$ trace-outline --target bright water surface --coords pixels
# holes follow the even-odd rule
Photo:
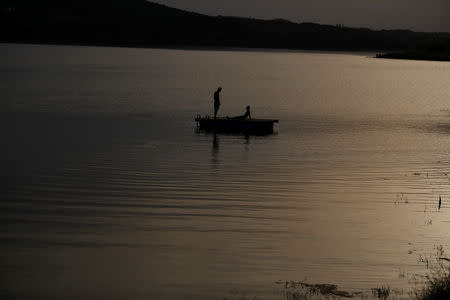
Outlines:
[[[269,296],[280,288],[275,281],[295,280],[338,284],[340,289],[365,291],[384,285],[408,292],[415,287],[416,274],[426,274],[426,266],[418,262],[420,256],[432,259],[438,245],[450,252],[450,117],[450,63],[373,59],[370,55],[259,51],[203,51],[16,45],[0,46],[1,149],[2,179],[6,185],[0,205],[0,295],[24,299],[217,299],[256,295]],[[215,135],[195,132],[194,115],[212,113],[212,94],[218,85],[223,87],[220,115],[243,114],[246,105],[252,105],[252,116],[281,119],[275,134],[267,136]],[[444,201],[438,212],[439,194]]]

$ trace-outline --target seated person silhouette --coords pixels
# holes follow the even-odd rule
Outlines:
[[[251,119],[250,108],[250,106],[247,106],[246,109],[246,111],[244,115],[233,117],[228,117],[227,115],[227,119],[231,119],[242,120]]]

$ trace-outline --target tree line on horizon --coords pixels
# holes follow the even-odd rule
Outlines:
[[[281,19],[267,20],[237,17],[211,16],[190,12],[143,0],[93,0],[89,1],[69,0],[4,0],[0,6],[0,42],[7,42],[94,45],[142,47],[232,47],[322,50],[363,51],[391,51],[425,49],[432,51],[450,52],[450,33],[435,33],[415,32],[407,30],[373,30],[366,28],[352,28],[341,25],[324,25],[312,23],[296,23]]]

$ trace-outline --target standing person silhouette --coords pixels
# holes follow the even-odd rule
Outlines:
[[[223,88],[219,87],[218,88],[214,93],[214,119],[216,119],[218,108],[219,110],[220,104],[220,93],[222,89]]]

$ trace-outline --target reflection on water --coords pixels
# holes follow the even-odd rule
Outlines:
[[[420,255],[429,255],[438,244],[449,250],[448,214],[449,202],[449,118],[443,113],[428,114],[417,111],[413,114],[308,114],[305,102],[289,99],[281,88],[288,81],[297,83],[296,74],[287,62],[312,61],[317,65],[313,73],[326,68],[323,79],[336,67],[348,78],[365,79],[358,75],[364,70],[367,80],[387,75],[377,63],[358,56],[324,55],[329,68],[324,67],[317,55],[273,53],[247,57],[247,53],[197,52],[122,49],[115,55],[123,55],[123,62],[107,61],[116,72],[93,71],[91,65],[78,65],[73,75],[73,65],[58,64],[50,66],[63,74],[49,94],[61,95],[59,104],[45,106],[55,100],[39,95],[33,71],[21,73],[36,97],[26,97],[6,85],[0,91],[9,97],[13,110],[2,113],[2,177],[7,184],[7,196],[0,203],[0,221],[2,293],[20,298],[201,299],[246,295],[264,295],[279,291],[276,282],[305,281],[312,283],[331,283],[346,291],[364,290],[386,285],[407,291],[414,287],[415,274],[423,274],[427,269],[417,262]],[[218,65],[217,55],[244,64],[247,59],[258,61],[274,68],[273,77],[265,79],[282,104],[264,102],[265,96],[247,98],[260,100],[265,104],[253,105],[256,114],[281,119],[276,135],[254,136],[196,133],[192,109],[160,110],[165,89],[148,88],[141,84],[151,78],[160,82],[162,75],[128,62],[128,51],[142,56],[146,64],[171,74],[171,59],[161,66],[161,57],[203,58]],[[196,106],[196,89],[191,89],[194,69],[210,69],[201,64],[186,67],[185,74],[174,73],[185,98],[178,98],[181,107]],[[93,81],[84,88],[97,93],[92,110],[85,111],[87,101],[77,108],[73,99],[88,101],[81,96],[64,98],[74,80],[79,83],[79,71]],[[414,82],[417,68],[433,75],[435,64],[415,63],[406,65],[393,61],[389,68]],[[119,93],[96,90],[108,79],[112,81],[113,90],[120,88],[142,112],[123,111]],[[234,76],[243,77],[254,86],[261,80],[247,67],[247,73],[229,72],[227,82],[233,82]],[[351,95],[377,92],[362,85],[353,84]],[[223,93],[223,109],[227,109],[239,101]],[[56,78],[36,66],[44,84]],[[422,98],[427,103],[446,103],[437,91],[432,99]],[[378,94],[384,107],[397,98],[383,99],[385,87]],[[317,87],[317,102],[331,92]],[[72,108],[71,113],[52,110],[65,104]],[[297,85],[302,95],[309,87],[309,82]],[[333,82],[318,82],[332,89],[336,88]],[[293,93],[294,86],[289,86],[286,93]],[[16,108],[21,100],[25,110]],[[171,104],[178,97],[168,96]],[[134,95],[140,87],[142,96]],[[439,211],[439,196],[443,202]]]
[[[216,133],[213,133],[213,139],[212,156],[212,161],[215,165],[216,164],[218,163],[219,147],[219,140]]]
[[[2,232],[2,248],[8,263],[3,263],[15,276],[9,283],[14,291],[29,285],[30,294],[38,292],[52,280],[61,285],[76,282],[75,288],[85,286],[102,295],[110,295],[100,287],[118,279],[130,288],[119,292],[134,294],[147,284],[134,282],[117,270],[125,271],[152,284],[152,290],[144,289],[143,294],[174,292],[174,297],[192,288],[202,296],[226,293],[233,287],[257,293],[274,291],[266,285],[281,280],[308,280],[312,282],[337,284],[345,289],[368,289],[383,284],[405,289],[412,284],[410,277],[425,270],[416,259],[437,244],[448,246],[446,209],[449,201],[447,143],[446,135],[439,130],[442,119],[417,120],[404,119],[372,120],[324,119],[286,120],[278,135],[256,136],[194,133],[188,128],[176,128],[159,137],[138,128],[151,128],[158,125],[159,119],[130,117],[113,119],[89,118],[64,120],[17,115],[8,122],[15,128],[16,139],[9,142],[17,153],[10,153],[8,200],[2,203],[2,219],[6,226]],[[21,129],[18,124],[32,121],[35,126]],[[443,198],[442,209],[438,210],[439,195]],[[53,275],[56,271],[63,275],[56,280]],[[33,157],[32,151],[38,151],[39,159]],[[81,129],[84,135],[74,134]],[[97,272],[90,272],[93,264]],[[49,125],[53,132],[49,138]],[[51,289],[41,291],[46,295]],[[176,282],[175,287],[167,282]]]

